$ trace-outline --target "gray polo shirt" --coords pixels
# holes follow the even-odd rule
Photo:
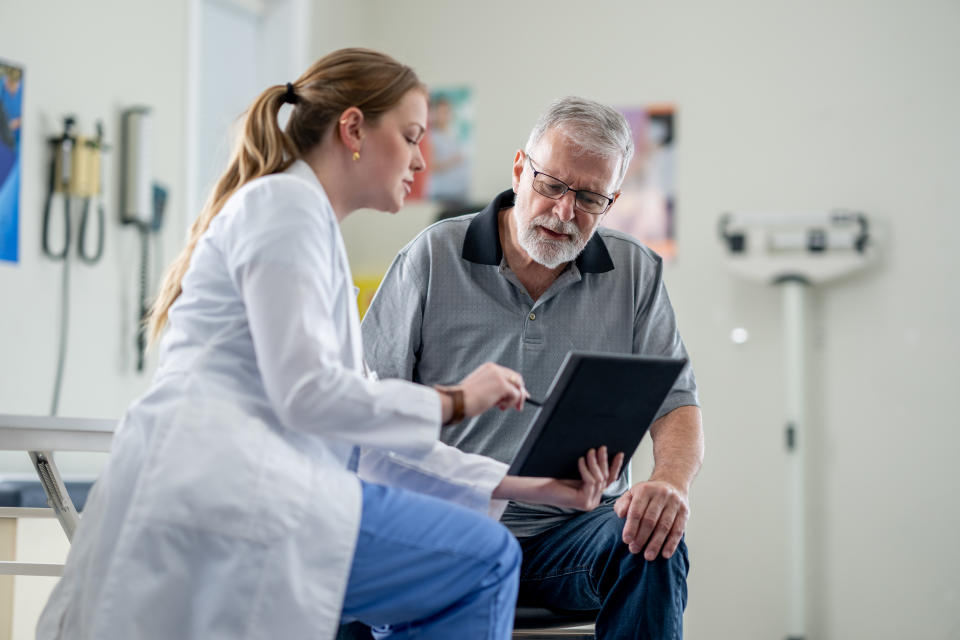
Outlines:
[[[631,236],[600,227],[583,250],[538,300],[534,301],[504,260],[499,236],[498,211],[513,205],[513,192],[504,191],[480,213],[441,221],[424,230],[396,256],[362,321],[362,330],[366,360],[381,378],[398,377],[429,385],[456,383],[481,364],[490,360],[521,372],[532,396],[542,400],[568,350],[578,350],[688,357],[662,279],[662,259]],[[492,410],[441,431],[442,440],[467,452],[483,454],[509,464],[515,456],[531,424],[536,408],[529,405],[521,412]],[[559,524],[577,512],[554,507],[511,502],[502,520],[518,537],[530,536]],[[673,387],[657,417],[685,405],[697,405],[696,384],[689,364]],[[625,476],[606,493],[612,498],[626,490]]]

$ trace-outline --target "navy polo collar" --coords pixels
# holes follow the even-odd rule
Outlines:
[[[474,263],[498,266],[502,262],[503,254],[499,234],[498,211],[514,206],[515,196],[512,190],[506,190],[495,197],[493,201],[473,218],[465,234],[462,255],[464,259]],[[603,273],[614,269],[613,261],[599,233],[595,233],[575,261],[581,273]]]

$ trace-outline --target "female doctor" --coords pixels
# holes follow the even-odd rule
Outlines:
[[[526,394],[520,374],[488,362],[454,387],[435,389],[397,380],[377,381],[364,373],[355,295],[338,223],[358,207],[397,212],[424,162],[418,147],[427,126],[427,93],[412,70],[383,54],[350,48],[324,56],[294,83],[269,88],[251,105],[233,158],[194,225],[187,246],[168,271],[150,321],[153,338],[167,325],[153,386],[127,412],[115,435],[110,461],[90,497],[61,579],[41,616],[37,638],[333,638],[340,620],[358,619],[375,626],[380,637],[509,638],[520,557],[517,543],[495,519],[505,498],[590,509],[597,504],[604,486],[619,473],[619,462],[607,467],[605,452],[589,452],[580,462],[581,482],[505,477],[506,465],[438,444],[440,426],[497,406],[521,408]],[[286,102],[293,105],[285,132],[279,128],[277,114]],[[363,448],[364,466],[380,484],[364,481],[355,474]]]

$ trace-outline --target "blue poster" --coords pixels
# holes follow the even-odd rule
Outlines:
[[[18,262],[19,256],[19,213],[20,157],[23,68],[0,61],[0,261]]]

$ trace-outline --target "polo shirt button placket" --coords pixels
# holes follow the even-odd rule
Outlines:
[[[523,321],[522,338],[525,345],[536,348],[543,344],[544,337],[542,332],[543,328],[542,323],[538,317],[538,313],[531,308],[528,308]]]

